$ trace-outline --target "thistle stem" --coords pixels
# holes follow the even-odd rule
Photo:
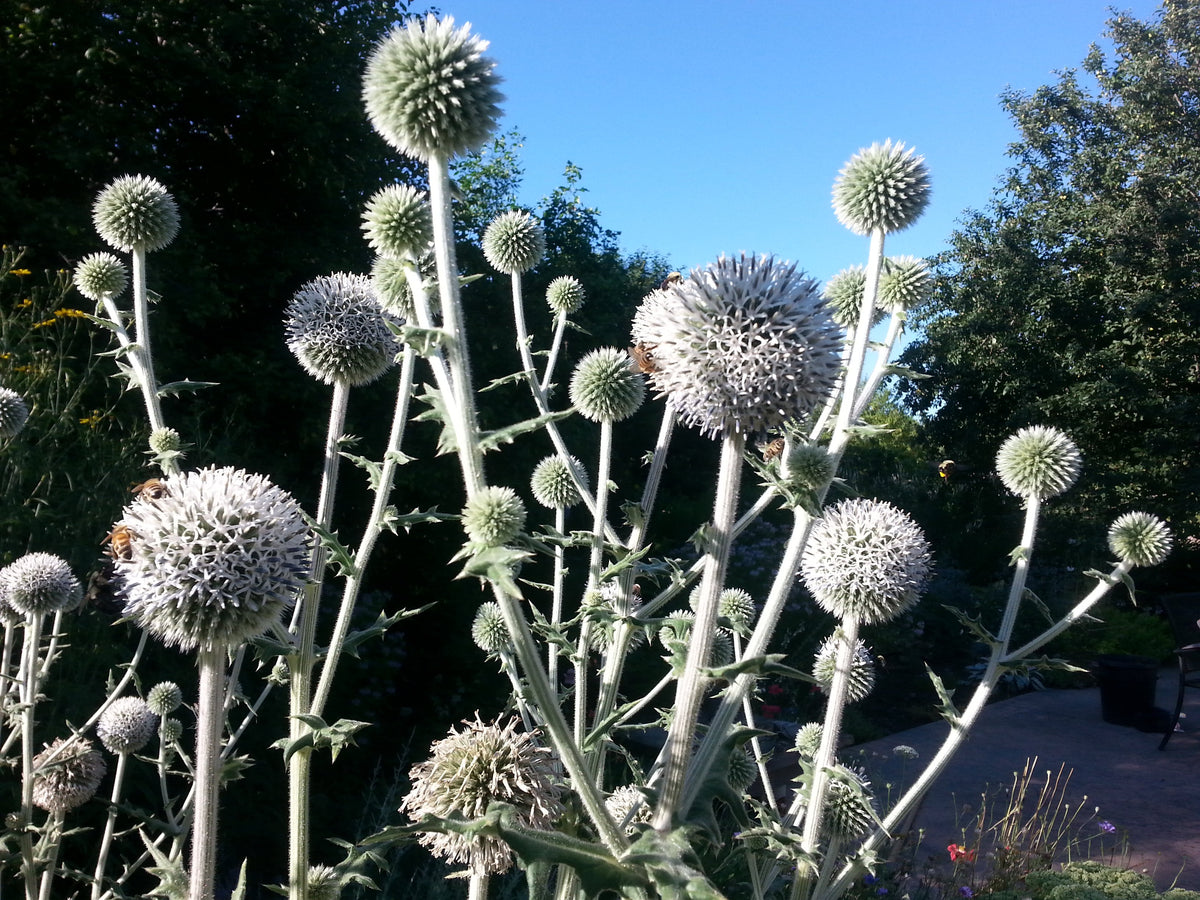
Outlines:
[[[22,795],[21,820],[23,827],[20,842],[23,861],[23,871],[27,900],[37,900],[37,878],[31,828],[33,812],[34,744],[35,714],[38,690],[38,650],[41,638],[42,615],[30,612],[26,617],[26,632],[22,650],[22,704],[21,723],[22,745]]]
[[[226,651],[222,648],[203,648],[198,651],[199,680],[195,768],[195,797],[193,805],[193,826],[189,900],[213,900],[216,862],[218,811],[221,766],[220,749],[223,728],[224,670]]]
[[[117,813],[117,805],[120,799],[127,766],[128,754],[123,752],[118,754],[111,795],[111,802],[103,835],[101,840],[92,884],[91,897],[95,900],[99,900],[102,891],[104,872],[114,836]]]
[[[148,318],[148,299],[146,283],[146,253],[144,247],[135,247],[132,251],[132,287],[137,347],[130,352],[136,355],[140,368],[141,387],[152,432],[161,429],[164,425],[158,393],[158,387],[154,372],[151,345],[151,334]]]
[[[599,588],[603,546],[603,529],[607,516],[608,490],[612,451],[612,422],[607,419],[601,422],[600,444],[597,475],[596,494],[588,572],[585,594]],[[587,729],[587,709],[590,648],[590,621],[585,617],[580,629],[575,665],[574,725],[576,745],[583,746]]]

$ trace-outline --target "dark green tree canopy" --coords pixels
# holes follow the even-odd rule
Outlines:
[[[924,335],[906,351],[903,363],[932,376],[905,388],[908,405],[927,417],[933,452],[988,467],[1000,442],[1020,426],[1051,423],[1071,433],[1085,455],[1085,477],[1061,502],[1099,526],[1132,507],[1167,516],[1180,538],[1200,534],[1200,290],[1200,5],[1193,0],[1167,0],[1150,23],[1118,15],[1107,23],[1115,51],[1110,61],[1094,45],[1082,66],[1030,95],[1010,90],[1002,99],[1020,134],[1009,150],[1014,163],[987,211],[970,214],[937,261],[935,298],[917,317]]]

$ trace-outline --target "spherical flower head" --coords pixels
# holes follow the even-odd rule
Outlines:
[[[545,256],[545,238],[541,224],[527,212],[513,210],[501,214],[488,225],[482,238],[482,248],[488,263],[503,274],[519,274],[531,269]]]
[[[625,823],[625,833],[631,837],[638,833],[638,825],[650,823],[652,811],[640,789],[633,785],[625,785],[614,790],[604,801],[607,810],[617,824]]]
[[[833,207],[838,221],[857,234],[865,235],[879,229],[886,233],[902,230],[911,224],[921,215],[928,204],[930,196],[929,174],[922,157],[916,156],[912,149],[905,150],[904,143],[894,143],[889,139],[882,144],[876,143],[856,153],[841,170],[833,188]]]
[[[634,314],[633,341],[653,350],[653,370],[649,377],[654,388],[672,399],[683,422],[715,437],[730,432],[758,435],[787,420],[802,417],[831,393],[839,371],[842,336],[813,279],[771,256],[744,256],[722,259],[650,294]]]
[[[432,220],[429,208],[423,193],[408,185],[391,184],[376,192],[368,202],[364,211],[362,227],[371,248],[382,257],[396,259],[417,258],[433,240]]]
[[[82,805],[94,796],[107,770],[102,755],[88,739],[76,737],[71,739],[58,739],[33,758],[33,804],[51,813],[65,813]]]
[[[371,286],[380,305],[384,312],[398,319],[407,320],[414,318],[415,314],[412,291],[407,278],[407,272],[412,266],[408,260],[379,256],[374,261],[370,276]]]
[[[931,288],[931,280],[926,260],[911,256],[900,256],[886,258],[880,276],[877,301],[879,306],[894,314],[906,312],[920,306],[928,298]]]
[[[864,266],[855,265],[840,271],[827,282],[823,290],[822,294],[828,305],[835,321],[841,328],[852,332],[858,324],[865,289],[866,271]],[[883,318],[883,312],[877,306],[872,313],[872,325],[877,324]]]
[[[136,695],[118,699],[108,706],[102,714],[96,728],[96,734],[103,746],[112,754],[136,753],[143,749],[157,731],[159,718],[146,701]]]
[[[1082,467],[1082,457],[1077,447],[1065,433],[1050,426],[1032,426],[1022,429],[1005,440],[998,452],[996,460],[997,471],[1004,485],[1013,493],[1024,498],[1038,497],[1043,500],[1063,493],[1076,482]]]
[[[1164,561],[1172,549],[1172,536],[1168,527],[1158,517],[1142,512],[1130,512],[1116,519],[1108,531],[1108,546],[1121,562],[1134,566],[1154,566]]]
[[[410,772],[412,788],[399,807],[417,821],[428,815],[443,817],[455,815],[470,819],[482,816],[493,800],[513,805],[518,823],[525,828],[548,831],[562,814],[561,790],[556,773],[558,765],[551,751],[538,745],[531,733],[517,733],[515,719],[502,726],[481,723],[478,718],[461,730],[450,729],[449,736],[433,744],[431,759],[414,766]],[[421,833],[420,842],[451,864],[466,864],[471,874],[501,874],[511,868],[512,854],[506,843],[494,838],[446,834]]]
[[[810,760],[815,758],[821,743],[823,732],[823,725],[818,722],[809,722],[799,728],[795,738],[795,748],[801,757]]]
[[[178,743],[182,737],[183,733],[183,725],[180,720],[173,718],[167,718],[162,720],[160,728],[160,741],[163,745],[170,746]]]
[[[917,759],[920,755],[918,751],[910,745],[902,744],[892,747],[892,754],[897,758],[908,761]]]
[[[860,639],[856,641],[847,680],[847,703],[855,703],[865,698],[874,689],[876,673],[872,658],[864,642]],[[842,638],[840,629],[824,641],[815,656],[813,672],[813,677],[818,681],[822,691],[828,693],[836,672],[837,657]]]
[[[502,650],[510,649],[512,645],[499,603],[491,600],[482,604],[477,611],[472,624],[471,632],[474,643],[481,649],[491,655],[497,654]]]
[[[577,473],[586,488],[588,484],[587,473],[578,459],[571,457],[570,463],[555,455],[546,457],[537,464],[531,477],[531,489],[536,502],[550,509],[569,508],[578,504],[582,499],[572,475],[572,469]]]
[[[781,458],[780,477],[794,489],[817,492],[823,490],[833,479],[835,472],[834,464],[826,447],[800,440],[794,439],[789,441],[786,449]]]
[[[166,716],[178,709],[183,701],[182,692],[179,686],[173,682],[165,681],[154,685],[147,694],[146,702],[153,713],[161,717]]]
[[[98,302],[106,298],[112,298],[122,293],[128,284],[128,277],[126,265],[114,255],[106,252],[90,254],[77,264],[73,279],[75,286],[84,297]]]
[[[178,453],[182,446],[181,436],[177,430],[169,427],[163,427],[152,431],[148,441],[151,452],[158,455]]]
[[[870,783],[863,775],[843,765],[836,765],[829,783],[826,796],[824,826],[827,832],[843,840],[852,840],[863,835],[873,827],[877,815],[873,807],[873,797],[870,791]]]
[[[616,422],[629,418],[641,405],[646,394],[643,378],[633,370],[629,355],[625,351],[614,348],[599,348],[588,353],[576,367],[569,385],[569,395],[572,403],[585,418],[595,422]]]
[[[29,417],[29,409],[23,397],[16,392],[8,388],[0,387],[0,440],[13,438],[22,431]]]
[[[471,543],[478,548],[495,547],[505,544],[517,536],[525,526],[526,511],[523,501],[510,487],[489,486],[476,493],[467,503],[462,512],[464,529]]]
[[[169,645],[186,650],[232,648],[268,630],[293,603],[308,578],[311,532],[295,499],[264,477],[228,467],[188,472],[165,480],[167,495],[152,501],[141,497],[125,508],[121,523],[131,535],[127,557],[116,557],[117,572],[125,579],[126,611],[139,625]]]
[[[98,195],[93,207],[93,222],[99,236],[113,248],[124,251],[140,250],[155,251],[169,244],[177,234],[179,226],[178,206],[172,195],[157,180],[144,176],[124,176],[115,180]]]
[[[489,43],[470,33],[470,23],[455,30],[453,17],[440,20],[430,13],[423,21],[414,17],[403,27],[397,28],[370,53],[364,77],[363,98],[370,123],[390,145],[408,155],[427,162],[432,157],[446,159],[478,149],[495,130],[500,113],[498,105],[504,98],[497,88],[501,80],[494,72],[494,61],[483,55]]]
[[[577,311],[582,305],[585,300],[585,291],[580,281],[572,276],[559,276],[549,283],[546,293],[546,300],[550,310],[556,314],[568,315]]]
[[[8,605],[21,615],[39,615],[72,610],[78,606],[82,598],[82,587],[65,560],[53,554],[42,552],[33,552],[24,555],[0,571],[0,589]]]
[[[657,638],[673,655],[686,653],[690,642],[696,615],[692,610],[679,610],[667,617],[670,621],[660,627]],[[729,665],[733,662],[734,646],[731,632],[724,628],[716,628],[712,634],[709,657],[707,663],[708,667],[719,667]]]
[[[739,588],[726,588],[720,594],[718,600],[718,615],[727,619],[740,634],[747,634],[756,614],[756,608],[753,600],[749,593]],[[701,585],[697,585],[689,594],[689,606],[693,612],[698,612]]]
[[[805,585],[821,607],[840,618],[853,617],[866,625],[888,621],[914,606],[930,575],[931,565],[929,546],[920,528],[907,514],[886,502],[852,498],[827,509],[814,525],[802,556],[801,571]]]
[[[752,754],[746,748],[739,748],[734,750],[730,757],[727,775],[729,784],[735,791],[744,792],[754,783],[759,774],[757,764]]]
[[[314,865],[309,867],[308,874],[307,897],[311,900],[340,900],[350,877],[339,872],[336,868],[323,865]]]
[[[397,344],[386,323],[384,314],[367,277],[342,273],[319,277],[306,284],[295,293],[285,312],[286,339],[289,348],[307,372],[325,384],[341,382],[354,386],[366,385],[382,376],[393,363],[397,350]]]

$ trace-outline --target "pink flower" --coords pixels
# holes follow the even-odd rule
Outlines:
[[[761,708],[762,715],[767,719],[776,719],[782,711],[782,707],[778,705],[764,704]]]
[[[951,844],[947,848],[952,862],[957,862],[960,858],[964,859],[969,863],[974,863],[976,860],[976,850],[972,849],[967,849],[964,845]]]
[[[767,693],[773,696],[780,696],[784,694],[784,688],[777,684],[772,684],[767,687]]]

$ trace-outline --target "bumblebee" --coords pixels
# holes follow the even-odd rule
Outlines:
[[[785,447],[785,439],[779,436],[771,441],[762,448],[762,454],[764,461],[768,462],[780,457]]]
[[[101,569],[90,574],[88,585],[80,609],[91,607],[111,615],[121,615],[124,611],[124,602],[117,591],[115,565],[112,559],[103,560]]]
[[[639,342],[628,351],[633,359],[632,367],[634,371],[643,374],[650,374],[659,371],[652,352],[658,345]]]
[[[671,285],[681,282],[683,278],[680,272],[672,272],[659,284],[659,290],[664,290]]]
[[[106,547],[105,554],[115,559],[131,560],[132,556],[132,545],[133,533],[126,525],[116,525],[105,540]]]
[[[957,467],[956,463],[953,460],[947,459],[941,462],[937,468],[940,478],[945,479],[949,479],[954,473]]]
[[[169,491],[165,483],[156,478],[151,478],[135,486],[131,489],[131,493],[139,498],[154,501],[169,496]]]

